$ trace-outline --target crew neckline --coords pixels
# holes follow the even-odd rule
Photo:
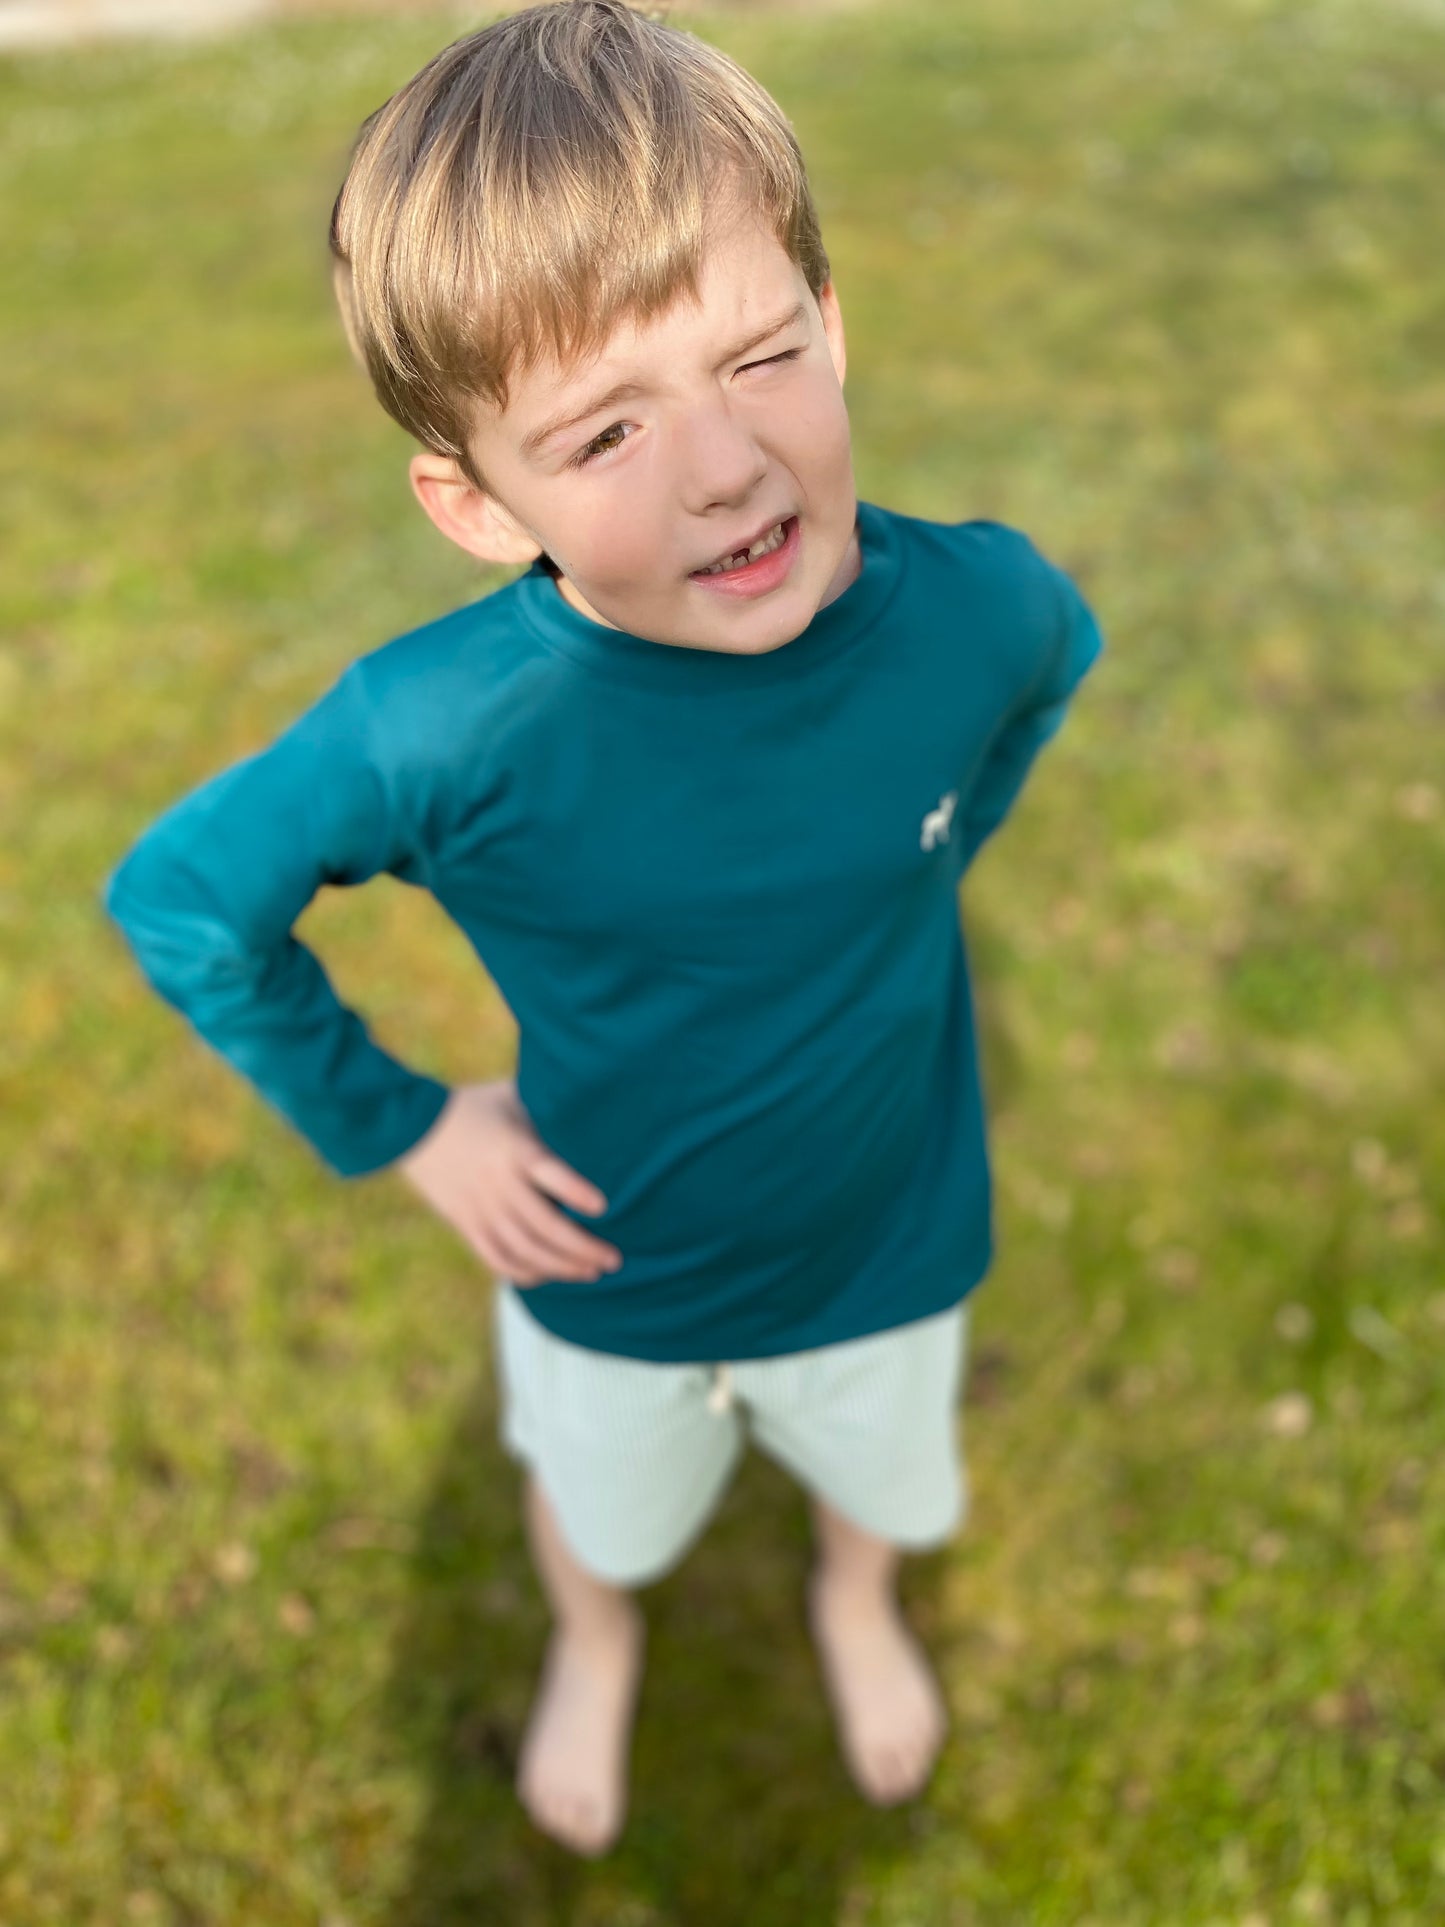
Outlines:
[[[657,642],[599,624],[573,607],[538,560],[514,584],[523,617],[541,643],[604,678],[640,683],[660,689],[718,691],[756,688],[807,672],[843,653],[871,628],[891,598],[901,572],[903,551],[894,518],[877,506],[860,500],[856,506],[861,565],[859,573],[842,593],[816,613],[803,631],[777,649],[755,656]]]

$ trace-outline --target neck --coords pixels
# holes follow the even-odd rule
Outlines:
[[[855,520],[844,555],[819,604],[820,609],[827,606],[845,591],[857,578],[861,572],[862,562],[857,520],[855,512]]]

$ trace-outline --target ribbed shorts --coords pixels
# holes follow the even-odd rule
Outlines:
[[[501,1440],[505,1451],[532,1470],[549,1500],[568,1548],[583,1567],[610,1584],[632,1587],[664,1577],[691,1548],[716,1510],[750,1438],[801,1485],[859,1528],[909,1550],[947,1543],[966,1517],[969,1490],[962,1450],[961,1394],[967,1347],[968,1301],[941,1313],[875,1334],[797,1353],[711,1365],[658,1363],[598,1352],[555,1336],[525,1309],[525,1291],[500,1278],[495,1293],[495,1357]]]

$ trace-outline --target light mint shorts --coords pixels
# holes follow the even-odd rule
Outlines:
[[[700,1535],[726,1490],[749,1435],[766,1454],[850,1522],[901,1547],[916,1550],[946,1544],[966,1516],[968,1493],[961,1443],[961,1396],[968,1323],[968,1303],[900,1327],[800,1353],[714,1365],[679,1365],[626,1358],[577,1346],[545,1329],[524,1306],[525,1291],[500,1278],[495,1292],[495,1354],[502,1444],[510,1455],[531,1468],[550,1501],[564,1538],[579,1564],[610,1584],[631,1587],[658,1579],[675,1566]]]

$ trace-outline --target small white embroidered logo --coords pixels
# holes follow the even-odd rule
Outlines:
[[[929,811],[923,820],[920,847],[925,851],[933,849],[937,844],[948,840],[952,815],[958,798],[955,790],[943,796],[935,809]]]

